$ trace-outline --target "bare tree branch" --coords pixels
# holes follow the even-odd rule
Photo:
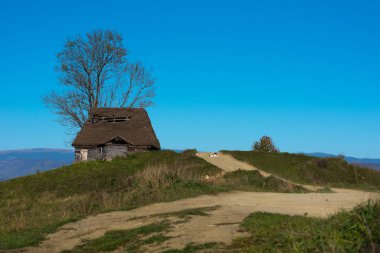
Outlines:
[[[61,89],[52,92],[43,98],[43,102],[55,113],[59,116],[59,121],[65,126],[77,130],[83,126],[87,119],[89,110],[100,106],[107,107],[138,107],[142,108],[150,106],[155,95],[155,80],[152,75],[152,71],[147,69],[141,62],[131,63],[126,60],[127,51],[123,44],[123,40],[120,34],[107,30],[98,30],[87,34],[85,38],[79,36],[67,40],[62,51],[57,55],[58,63],[56,68]]]

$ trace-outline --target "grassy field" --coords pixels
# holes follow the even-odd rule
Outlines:
[[[337,158],[317,158],[299,154],[279,153],[264,153],[248,151],[223,151],[223,153],[229,154],[237,159],[251,164],[263,170],[298,183],[328,186],[335,187],[341,187],[362,189],[371,190],[380,190],[380,172],[374,170],[363,168],[349,164],[345,160]]]
[[[255,213],[251,215],[244,220],[242,225],[245,230],[251,234],[251,237],[242,238],[235,240],[233,244],[229,246],[227,251],[252,252],[358,252],[380,252],[380,202],[370,202],[359,206],[348,212],[341,212],[332,216],[327,219],[320,219],[303,216],[293,216],[265,213]]]
[[[187,151],[179,154],[171,151],[159,151],[153,152],[141,153],[109,162],[97,161],[77,164],[29,176],[18,178],[0,183],[0,250],[17,248],[36,244],[42,240],[46,234],[54,231],[60,226],[68,222],[74,221],[93,214],[115,210],[126,210],[156,202],[169,201],[196,196],[202,194],[212,194],[237,189],[253,191],[294,192],[307,192],[303,188],[272,178],[264,178],[254,171],[246,172],[238,171],[221,176],[221,170],[194,155],[194,151]],[[205,179],[207,174],[209,180]]]

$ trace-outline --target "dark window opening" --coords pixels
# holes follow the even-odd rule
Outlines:
[[[130,120],[131,117],[125,116],[127,117],[112,117],[106,116],[100,117],[96,116],[92,116],[89,121],[92,123],[102,123],[106,122],[110,123],[125,122],[129,120]]]
[[[119,137],[114,138],[111,142],[113,144],[127,144],[127,142],[123,139]]]

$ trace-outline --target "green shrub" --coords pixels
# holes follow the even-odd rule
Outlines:
[[[252,148],[254,152],[272,152],[276,153],[280,151],[279,150],[274,144],[271,137],[267,136],[263,136],[259,141],[254,142]]]

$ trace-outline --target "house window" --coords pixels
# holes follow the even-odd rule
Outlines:
[[[90,122],[93,123],[106,123],[104,122],[110,123],[125,122],[131,119],[131,117],[127,116],[123,117],[107,116],[103,116],[101,117],[97,116],[93,116],[90,118]]]

